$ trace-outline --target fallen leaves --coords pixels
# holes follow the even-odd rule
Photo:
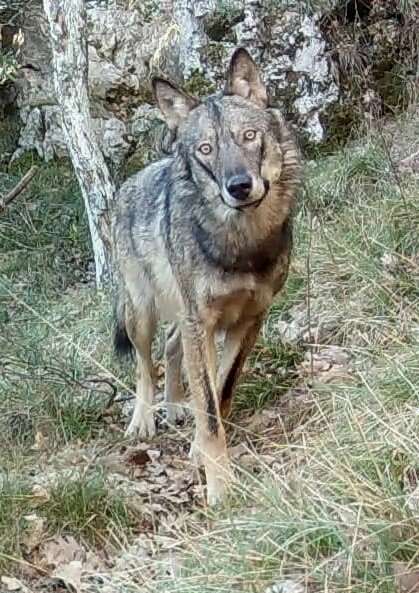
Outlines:
[[[414,569],[409,567],[408,563],[404,562],[394,562],[393,565],[393,570],[395,581],[396,589],[398,593],[419,593],[419,569]]]
[[[323,383],[330,383],[338,381],[345,381],[354,379],[350,369],[350,354],[340,347],[334,346],[322,346],[317,348],[316,351],[311,351],[307,352],[302,363],[298,366],[299,373],[302,378],[307,378],[314,379]]]
[[[22,544],[27,554],[31,554],[41,544],[45,537],[45,519],[34,513],[33,514],[27,515],[23,517],[24,523],[24,530],[22,538]]]
[[[47,540],[41,545],[39,553],[39,564],[46,569],[56,569],[61,566],[65,565],[75,560],[80,561],[85,557],[86,552],[76,540],[71,536],[61,536]]]
[[[10,592],[19,591],[23,593],[29,592],[29,589],[22,582],[17,579],[12,577],[2,576],[0,580],[1,580],[2,585],[4,585],[5,589],[5,591]]]
[[[96,574],[98,570],[103,569],[103,563],[96,554],[87,550],[72,536],[66,535],[51,538],[44,541],[39,545],[35,555],[36,564],[44,573],[49,575],[48,580],[53,583],[58,582],[63,583],[68,589],[77,593],[81,593],[86,590],[81,577]]]
[[[176,575],[179,571],[182,546],[189,532],[201,530],[202,526],[194,527],[194,511],[204,504],[202,476],[191,464],[188,458],[188,442],[192,438],[193,423],[159,437],[158,442],[129,444],[124,441],[110,444],[106,437],[89,444],[77,442],[53,454],[43,456],[44,467],[34,476],[31,496],[34,512],[25,516],[23,543],[26,557],[39,570],[48,586],[65,589],[74,593],[87,593],[91,579],[100,579],[106,574],[106,591],[119,590],[124,579],[152,587],[153,579]],[[350,357],[342,348],[316,346],[296,368],[303,381],[282,395],[276,406],[261,410],[240,419],[229,430],[230,456],[239,473],[254,474],[268,472],[272,475],[283,471],[284,457],[291,434],[296,434],[297,421],[312,408],[313,397],[307,378],[315,374],[318,380],[328,382],[349,373]],[[77,476],[89,474],[93,467],[104,476],[106,489],[110,496],[119,495],[130,515],[135,517],[135,538],[129,546],[124,540],[124,549],[117,556],[102,558],[89,551],[72,535],[57,535],[46,540],[47,527],[42,516],[42,506],[50,500],[50,489]],[[299,585],[290,581],[282,581],[271,586],[270,593],[300,593]],[[47,444],[39,434],[35,443],[38,451],[44,453]],[[21,585],[12,581],[6,586],[11,587]]]
[[[147,451],[148,450],[137,450],[139,451],[134,451],[130,453],[127,457],[127,462],[133,465],[137,466],[142,467],[148,463],[151,459]]]

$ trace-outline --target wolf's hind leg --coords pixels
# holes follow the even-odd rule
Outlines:
[[[137,436],[141,438],[150,438],[154,436],[155,432],[155,423],[153,411],[154,387],[154,372],[152,358],[152,343],[156,328],[156,320],[151,305],[140,309],[137,307],[127,311],[126,327],[130,340],[135,346],[137,362],[136,369],[136,400],[134,412],[130,423],[126,431],[126,435],[130,435]]]
[[[167,420],[169,424],[173,424],[183,419],[185,415],[185,410],[183,404],[185,397],[184,388],[182,378],[182,366],[183,352],[180,329],[176,325],[172,325],[168,330],[166,338],[165,355],[166,362],[165,381],[165,400],[167,412]]]

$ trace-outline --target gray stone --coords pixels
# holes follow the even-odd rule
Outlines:
[[[230,0],[222,5],[215,0],[166,0],[160,4],[149,1],[141,9],[99,5],[88,9],[89,90],[91,101],[91,111],[103,151],[117,170],[132,147],[129,137],[140,150],[145,137],[157,122],[156,113],[151,106],[150,75],[156,72],[162,73],[180,84],[194,80],[194,89],[199,94],[199,81],[203,91],[221,87],[231,53],[236,46],[245,46],[259,62],[273,97],[306,133],[311,142],[322,142],[325,132],[320,118],[338,98],[339,92],[330,72],[325,41],[318,23],[320,15],[302,16],[298,6],[287,10],[259,0]],[[18,153],[34,148],[46,160],[66,153],[60,128],[59,115],[55,103],[47,29],[41,6],[35,4],[28,13],[23,26],[25,38],[22,75],[19,85],[19,105],[23,122]]]

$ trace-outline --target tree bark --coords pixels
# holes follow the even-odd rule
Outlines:
[[[84,200],[87,213],[96,269],[96,285],[101,288],[111,275],[111,254],[109,236],[109,219],[108,212],[115,197],[115,186],[95,137],[89,110],[88,80],[87,20],[84,0],[43,0],[45,13],[48,19],[53,60],[54,80],[56,97],[61,110],[64,135]]]

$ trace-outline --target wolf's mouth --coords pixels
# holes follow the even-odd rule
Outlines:
[[[251,208],[255,209],[259,207],[259,206],[265,198],[269,191],[270,187],[269,181],[263,179],[264,183],[264,189],[265,189],[264,193],[261,198],[252,202],[248,203],[236,207],[234,208],[240,211]]]
[[[241,210],[240,211],[245,209],[252,208],[252,207],[255,209],[260,205],[266,195],[266,192],[263,197],[259,199],[249,203],[245,204],[241,206],[234,207],[234,209],[239,210]]]

